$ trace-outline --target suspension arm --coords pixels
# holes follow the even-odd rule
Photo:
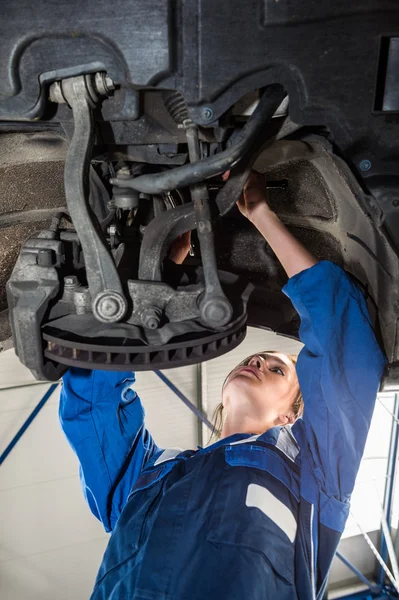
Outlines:
[[[89,179],[90,155],[94,134],[92,110],[102,95],[108,91],[105,82],[97,77],[102,74],[73,77],[53,84],[50,93],[53,101],[67,103],[72,110],[74,119],[74,131],[67,155],[65,166],[65,191],[68,209],[82,247],[85,262],[88,284],[92,300],[92,310],[97,319],[103,322],[115,322],[121,320],[126,312],[127,304],[115,263],[107,247],[100,227],[89,205]]]

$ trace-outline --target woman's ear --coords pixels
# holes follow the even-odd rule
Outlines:
[[[287,424],[292,424],[295,422],[295,418],[291,411],[290,413],[285,413],[278,415],[278,424],[284,426],[289,425]]]

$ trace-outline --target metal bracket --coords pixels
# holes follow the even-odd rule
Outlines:
[[[158,328],[161,322],[162,315],[164,314],[170,323],[185,321],[199,318],[199,311],[197,303],[199,295],[203,292],[204,288],[203,284],[198,284],[186,287],[182,290],[176,290],[164,283],[140,281],[128,281],[128,289],[133,302],[134,311],[128,322],[137,325],[143,325],[150,329],[154,329]]]

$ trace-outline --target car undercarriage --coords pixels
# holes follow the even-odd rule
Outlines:
[[[149,1],[40,3],[34,9],[22,2],[3,2],[0,44],[0,248],[0,344],[11,336],[19,359],[40,379],[57,380],[70,365],[115,370],[149,370],[197,363],[229,351],[243,340],[248,325],[270,329],[282,335],[298,337],[299,318],[281,290],[287,278],[269,246],[235,206],[251,168],[265,174],[270,206],[316,257],[339,263],[354,277],[366,295],[376,331],[392,365],[398,360],[399,270],[398,92],[399,40],[399,10],[393,2],[365,3],[290,1],[286,3],[220,1]],[[187,231],[192,231],[190,254],[181,266],[167,258],[172,242]]]

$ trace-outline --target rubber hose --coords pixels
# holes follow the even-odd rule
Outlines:
[[[259,129],[264,127],[274,114],[286,95],[284,88],[277,83],[266,88],[253,114],[244,127],[235,144],[231,147],[214,156],[159,173],[144,175],[121,182],[116,179],[110,180],[113,185],[128,187],[148,194],[160,194],[164,192],[192,185],[214,176],[219,175],[233,168],[247,153],[251,148],[253,142],[259,134]]]

